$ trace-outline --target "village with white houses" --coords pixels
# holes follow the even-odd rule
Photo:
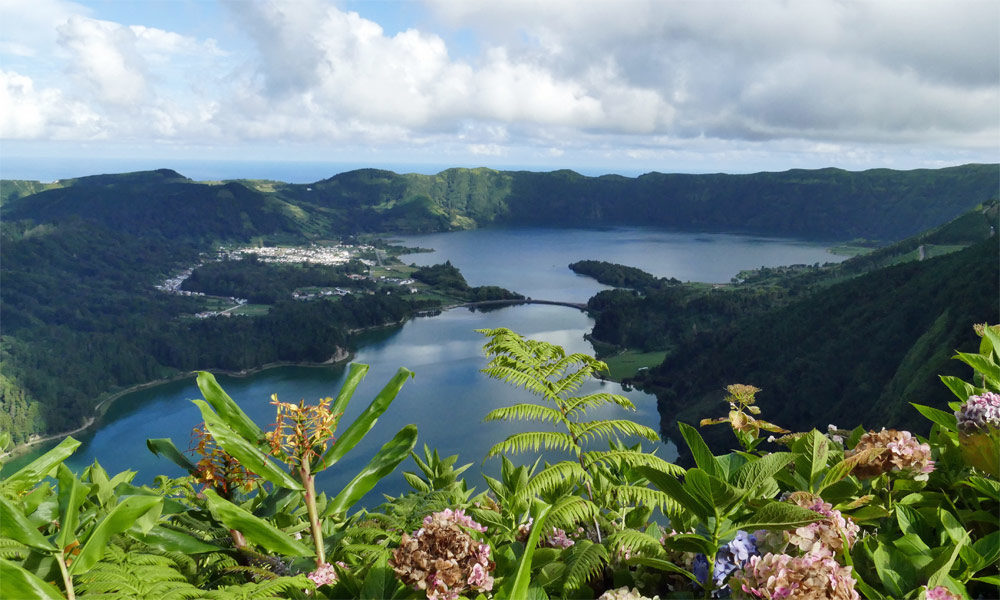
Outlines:
[[[253,255],[263,262],[298,264],[308,263],[333,266],[344,264],[352,260],[357,260],[369,267],[368,275],[352,274],[346,276],[353,280],[371,280],[389,285],[408,286],[408,293],[418,293],[414,279],[381,275],[376,277],[371,275],[371,268],[377,265],[382,268],[385,257],[385,251],[369,245],[324,245],[315,244],[308,246],[266,246],[220,247],[213,261],[238,260]],[[224,310],[204,311],[194,314],[195,318],[232,317],[236,309],[246,305],[248,300],[244,298],[213,296],[208,296],[204,293],[182,289],[184,281],[188,279],[196,269],[204,265],[206,261],[202,260],[197,264],[178,273],[155,286],[157,290],[172,294],[215,298],[233,305]],[[356,292],[335,286],[335,288],[312,291],[294,291],[292,299],[305,301],[332,296],[343,296]],[[375,260],[360,257],[363,255],[375,255]]]

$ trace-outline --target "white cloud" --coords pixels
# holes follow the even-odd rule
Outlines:
[[[69,100],[57,89],[37,89],[29,77],[13,72],[0,70],[0,138],[7,139],[88,139],[100,136],[100,117],[83,104]]]
[[[24,23],[0,42],[4,66],[1,137],[152,140],[167,143],[290,143],[427,152],[430,147],[473,156],[573,158],[583,156],[662,160],[697,152],[712,159],[762,156],[770,146],[782,158],[799,152],[813,156],[873,157],[886,155],[865,148],[946,148],[958,155],[996,153],[1000,122],[1000,4],[974,1],[850,2],[761,0],[753,3],[578,0],[528,0],[480,1],[424,0],[431,11],[420,26],[389,35],[380,25],[327,0],[232,2],[212,30],[225,43],[148,22],[126,24],[92,18],[90,9],[58,0],[23,2],[0,0],[0,20]],[[460,59],[448,44],[456,30],[475,37],[480,54],[463,51]]]

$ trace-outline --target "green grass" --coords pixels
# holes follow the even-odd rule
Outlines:
[[[252,316],[261,316],[267,314],[271,308],[270,305],[252,304],[246,304],[229,312],[233,315]]]
[[[634,376],[640,368],[652,368],[662,363],[667,351],[640,352],[632,350],[628,350],[619,354],[602,359],[608,364],[609,370],[607,377],[612,380],[620,381],[624,378],[629,378]]]

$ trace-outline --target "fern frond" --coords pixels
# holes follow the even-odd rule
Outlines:
[[[482,372],[492,378],[507,382],[517,387],[520,387],[539,396],[548,397],[548,388],[545,381],[535,377],[531,373],[527,373],[518,365],[505,365],[492,363],[482,370]]]
[[[573,546],[565,559],[566,567],[563,589],[563,595],[567,596],[585,585],[590,578],[600,573],[609,560],[608,553],[604,547],[589,540],[579,540]]]
[[[237,565],[225,569],[225,572],[231,574],[242,574],[247,576],[246,578],[251,580],[258,581],[268,580],[277,578],[279,576],[271,571],[262,567],[254,566]]]
[[[15,561],[22,561],[29,555],[30,549],[26,546],[10,538],[0,537],[0,558]]]
[[[583,452],[583,462],[589,470],[592,465],[601,464],[611,466],[619,464],[631,467],[640,466],[649,466],[675,476],[684,475],[685,469],[662,459],[654,454],[627,449],[622,450],[600,451]]]
[[[297,597],[301,596],[300,590],[313,588],[314,584],[304,575],[299,575],[292,577],[283,577],[258,583],[250,583],[239,585],[232,585],[202,593],[204,598],[215,600],[257,600],[278,598],[290,596]]]
[[[602,420],[570,425],[570,431],[579,439],[590,441],[594,438],[600,437],[607,438],[614,435],[629,436],[640,436],[655,442],[660,440],[659,434],[651,428],[627,419],[613,419],[611,420]]]
[[[546,525],[561,528],[568,531],[579,523],[590,521],[599,510],[594,503],[579,495],[567,495],[554,504],[547,518]]]
[[[540,448],[547,450],[566,450],[577,449],[571,436],[560,432],[525,432],[511,435],[505,440],[493,446],[488,453],[486,458],[490,458],[499,454],[519,454],[529,450],[537,452]]]
[[[486,422],[502,420],[503,421],[518,421],[525,420],[547,422],[555,424],[566,419],[559,410],[548,406],[528,403],[524,403],[505,407],[498,408],[488,413],[484,419]]]
[[[574,416],[579,412],[582,414],[586,412],[586,409],[613,403],[630,410],[636,410],[635,406],[627,397],[606,392],[598,392],[584,396],[567,398],[565,404],[567,416]]]
[[[589,477],[577,461],[561,461],[545,468],[529,480],[527,484],[518,491],[518,497],[522,499],[530,499],[556,487],[568,479],[578,480]]]
[[[631,485],[620,485],[611,487],[611,492],[617,498],[620,503],[627,505],[636,505],[641,504],[653,508],[658,508],[665,514],[676,514],[681,508],[677,502],[664,492],[643,486]]]
[[[625,529],[609,535],[608,542],[611,548],[617,553],[623,553],[627,552],[631,554],[641,553],[642,555],[655,558],[664,556],[666,553],[659,540],[642,531],[629,529]]]

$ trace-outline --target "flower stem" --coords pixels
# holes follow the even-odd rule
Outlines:
[[[315,476],[310,472],[308,460],[303,460],[300,470],[300,478],[305,489],[305,501],[310,522],[310,530],[313,538],[316,555],[316,562],[318,568],[325,563],[325,551],[320,523],[316,505],[315,480]]]
[[[65,562],[64,556],[61,551],[55,558],[60,570],[62,578],[67,595],[67,600],[75,600],[75,594],[73,586],[72,579],[69,574]]]

